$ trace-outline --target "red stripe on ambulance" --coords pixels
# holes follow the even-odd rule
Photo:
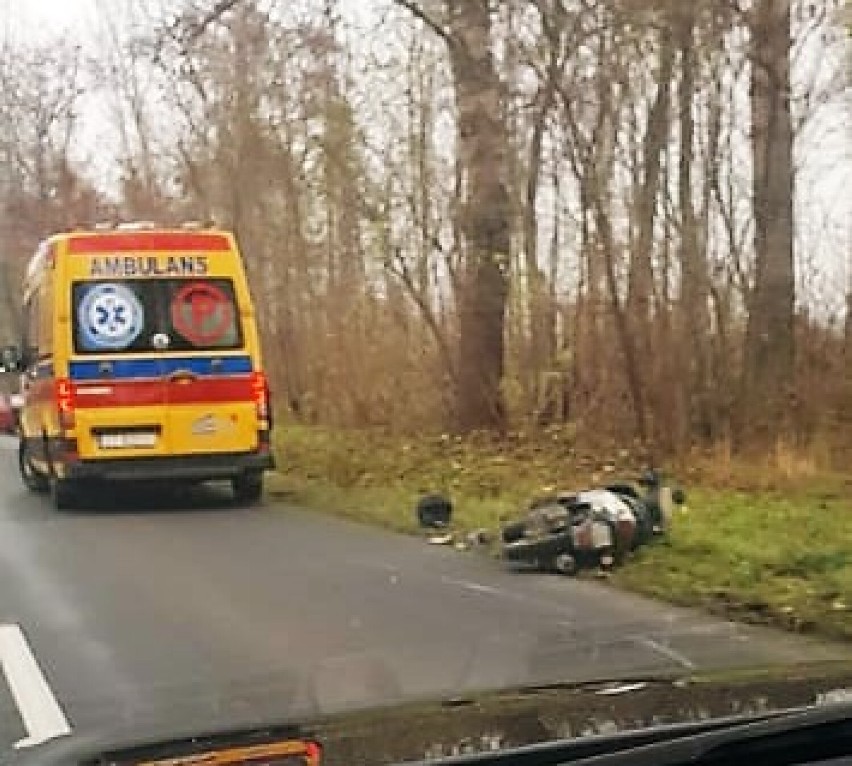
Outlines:
[[[239,402],[249,402],[254,400],[252,376],[230,376],[221,378],[206,377],[184,382],[158,380],[108,381],[74,384],[74,400],[77,409],[88,409],[112,407],[224,403]]]
[[[106,232],[95,234],[71,235],[68,240],[68,252],[74,254],[114,253],[133,252],[228,251],[231,247],[228,237],[222,234],[191,232]]]

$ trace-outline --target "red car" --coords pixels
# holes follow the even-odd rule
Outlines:
[[[0,394],[0,433],[13,434],[17,433],[17,414],[8,395],[4,394]]]

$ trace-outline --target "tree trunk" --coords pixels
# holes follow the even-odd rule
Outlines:
[[[525,268],[529,292],[530,340],[529,363],[535,380],[539,380],[543,372],[552,367],[556,353],[555,316],[552,293],[555,287],[539,264],[538,255],[538,218],[536,206],[541,178],[544,144],[548,118],[555,104],[558,84],[563,72],[563,63],[561,53],[563,15],[555,10],[556,16],[545,24],[545,34],[548,44],[548,56],[545,76],[537,97],[538,104],[533,116],[528,161],[523,220],[523,246],[525,258]],[[554,226],[557,226],[558,217],[554,217]]]
[[[464,174],[462,229],[467,247],[459,301],[458,419],[462,430],[503,426],[505,417],[501,388],[504,366],[504,326],[510,246],[509,198],[506,181],[507,136],[501,108],[501,87],[491,50],[491,21],[488,0],[447,0],[450,39],[449,48],[458,112],[458,148]]]
[[[852,381],[852,288],[851,286],[846,296],[846,312],[844,330],[844,354],[847,373],[847,377]]]
[[[751,93],[753,178],[754,238],[756,265],[754,288],[749,302],[743,399],[740,414],[740,436],[755,438],[759,444],[777,436],[784,423],[794,376],[794,303],[795,299],[793,233],[793,135],[790,106],[790,0],[759,0],[751,16]]]
[[[600,115],[594,138],[591,169],[594,186],[594,217],[597,241],[602,256],[604,272],[615,329],[624,367],[624,373],[633,411],[636,437],[643,443],[647,441],[648,431],[644,388],[642,382],[636,338],[627,308],[627,300],[623,303],[619,295],[619,282],[615,263],[616,247],[610,214],[611,196],[610,182],[614,164],[614,148],[616,144],[618,128],[611,107],[613,88],[605,73],[601,73],[598,79],[598,91]],[[606,42],[602,37],[601,50],[605,50]]]
[[[688,411],[690,416],[690,426],[697,426],[699,432],[705,439],[711,436],[711,417],[707,401],[708,373],[707,351],[708,309],[708,277],[706,260],[698,234],[698,223],[693,200],[693,156],[694,124],[692,110],[695,85],[694,20],[692,6],[685,6],[680,10],[681,16],[677,20],[677,28],[681,75],[677,94],[680,130],[680,145],[678,171],[678,193],[681,225],[680,254],[682,280],[681,293],[683,323],[685,331],[683,348],[690,349],[691,364],[686,375]],[[685,366],[690,363],[685,357],[680,362]]]
[[[851,284],[846,296],[846,311],[844,329],[844,338],[846,350],[848,352],[852,352],[852,286]]]
[[[660,58],[657,75],[657,92],[649,113],[642,149],[643,177],[637,183],[635,210],[637,229],[634,248],[631,256],[627,308],[630,321],[636,329],[642,352],[650,353],[648,333],[650,317],[650,301],[653,285],[653,270],[652,263],[655,219],[660,182],[661,162],[668,138],[668,133],[674,53],[669,27],[665,26],[660,36]]]
[[[630,335],[622,340],[625,362],[631,369],[626,372],[636,417],[638,435],[643,439],[648,435],[646,412],[650,388],[648,378],[652,368],[647,362],[654,358],[651,335],[652,314],[651,310],[654,287],[654,229],[656,220],[663,157],[668,139],[672,76],[674,61],[674,48],[670,29],[665,25],[660,34],[656,93],[650,109],[642,144],[643,173],[635,182],[635,194],[632,217],[636,222],[629,267],[627,299],[623,308],[617,309],[613,306],[617,326],[624,324]],[[643,375],[634,367],[641,361],[646,364]],[[619,312],[625,313],[623,319],[618,316]]]
[[[526,277],[528,288],[530,324],[529,355],[530,369],[535,379],[551,361],[555,350],[551,344],[547,324],[547,285],[545,276],[538,262],[538,219],[536,205],[540,180],[543,143],[547,114],[553,101],[552,92],[549,97],[545,94],[544,103],[534,120],[530,145],[523,217],[523,241]]]

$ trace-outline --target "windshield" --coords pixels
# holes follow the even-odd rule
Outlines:
[[[46,742],[160,737],[205,728],[340,715],[417,700],[459,700],[482,690],[612,681],[590,708],[589,724],[554,725],[539,735],[581,737],[606,728],[604,702],[661,677],[678,679],[678,704],[664,704],[648,690],[619,728],[761,707],[740,685],[705,708],[688,679],[766,673],[779,685],[852,654],[852,19],[838,0],[0,0],[0,390],[10,405],[0,409],[0,761],[37,754]],[[471,740],[478,749],[514,742],[507,722]],[[446,751],[457,744],[438,739],[411,757]]]
[[[238,348],[242,341],[233,285],[229,279],[148,279],[117,282],[76,282],[72,290],[74,349],[79,354],[125,353],[159,351],[220,350]]]

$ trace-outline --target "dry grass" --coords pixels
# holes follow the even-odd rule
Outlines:
[[[824,480],[842,481],[849,463],[844,456],[849,453],[843,446],[824,441],[812,443],[805,448],[798,447],[780,439],[769,449],[758,453],[736,454],[729,442],[722,442],[710,448],[692,451],[673,462],[678,475],[689,481],[710,487],[749,490],[796,490]]]

